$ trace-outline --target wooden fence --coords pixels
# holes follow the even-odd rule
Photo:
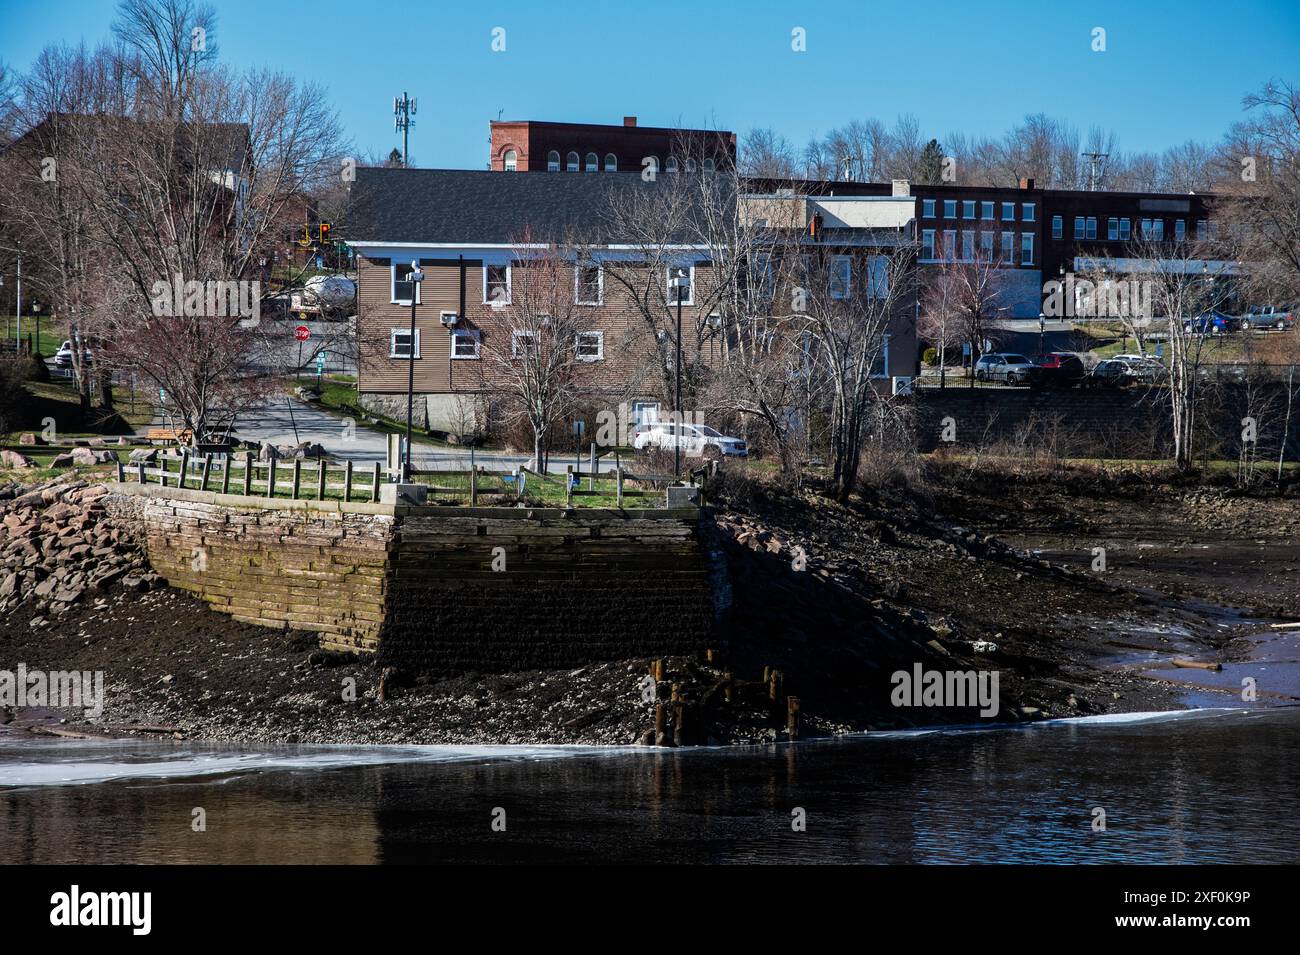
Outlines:
[[[177,452],[158,452],[155,464],[140,462],[117,465],[117,480],[238,495],[377,503],[386,476],[379,461],[355,467],[351,461],[331,465],[324,460],[258,461],[253,451],[236,454],[192,453],[187,448]],[[575,499],[590,498],[592,506],[624,506],[624,500],[663,496],[665,486],[676,479],[671,475],[635,474],[618,467],[611,472],[577,475],[570,464],[564,474],[544,474],[522,466],[509,471],[490,471],[483,467],[461,470],[413,470],[412,477],[428,487],[430,501],[450,500],[475,506],[484,498],[496,503],[539,502],[544,505],[574,507]],[[711,469],[707,466],[689,473],[690,484],[703,483]]]

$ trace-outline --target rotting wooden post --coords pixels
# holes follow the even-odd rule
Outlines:
[[[140,485],[144,485],[146,482],[146,468],[144,460],[140,460],[137,464],[137,480]]]
[[[292,489],[291,497],[295,500],[299,499],[301,480],[301,459],[295,458],[293,466]]]
[[[566,468],[565,495],[565,504],[566,508],[572,506],[573,479],[573,466],[569,464]]]
[[[477,483],[478,467],[471,467],[470,472],[470,502],[471,506],[476,506],[478,493],[477,488]]]
[[[730,670],[723,673],[724,685],[724,697],[727,703],[734,702],[735,696],[735,692],[734,675]]]
[[[779,702],[782,694],[783,674],[778,670],[772,670],[769,686],[769,697],[772,702]]]
[[[798,697],[790,696],[787,699],[787,732],[790,739],[795,740],[799,739],[800,723],[800,702]]]
[[[718,659],[718,655],[714,648],[706,648],[706,662],[711,665],[715,664]]]
[[[317,492],[317,500],[324,500],[326,492],[327,469],[325,461],[323,457],[318,459]]]
[[[189,450],[186,448],[181,450],[180,472],[178,480],[178,488],[185,488],[186,484],[186,480],[189,462]]]
[[[772,670],[770,666],[764,666],[762,682],[765,686],[769,685],[771,681],[771,676]]]
[[[222,470],[222,488],[221,493],[224,495],[229,494],[231,469],[233,462],[233,455],[227,453]]]
[[[688,707],[684,701],[679,701],[675,704],[674,711],[674,738],[677,746],[683,746],[688,745],[688,731],[686,714]]]
[[[657,703],[655,709],[655,746],[668,746],[668,741],[666,719],[667,716],[666,707],[663,703]]]
[[[243,492],[245,496],[251,496],[251,487],[254,468],[253,455],[253,451],[246,451],[244,459],[244,469]]]
[[[352,486],[352,471],[353,467],[352,462],[349,458],[344,465],[344,485],[343,496],[344,502],[350,501]]]
[[[122,484],[125,480],[124,475],[124,467],[120,460],[116,462],[117,482]]]
[[[267,491],[267,497],[271,498],[275,496],[275,485],[277,466],[277,460],[273,455],[268,462]]]
[[[210,452],[204,454],[203,466],[201,474],[200,491],[206,491],[208,487],[212,456]]]
[[[652,674],[657,682],[662,682],[665,678],[665,674],[666,670],[664,660],[660,658],[655,660],[652,666]]]
[[[371,503],[378,503],[380,490],[380,463],[377,461],[373,463],[372,472],[372,480]]]
[[[623,473],[621,467],[616,466],[615,470],[616,482],[616,499],[617,507],[622,508],[623,504]]]
[[[677,683],[673,683],[671,686],[670,702],[676,703],[680,701],[681,688],[681,684]]]

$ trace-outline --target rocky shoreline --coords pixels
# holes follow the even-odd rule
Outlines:
[[[1161,573],[1150,563],[1141,582],[1089,573],[1086,561],[1048,560],[969,526],[959,487],[948,488],[943,517],[923,500],[888,494],[849,507],[756,484],[731,487],[717,511],[716,534],[731,569],[732,611],[717,633],[717,649],[696,658],[605,660],[570,670],[515,673],[406,673],[377,658],[322,652],[311,634],[268,630],[232,620],[159,580],[148,568],[141,544],[97,503],[108,489],[68,474],[37,488],[0,488],[0,557],[4,564],[0,669],[103,670],[107,700],[97,719],[51,709],[0,710],[0,733],[131,736],[234,743],[425,743],[744,744],[785,740],[792,724],[801,738],[865,730],[983,721],[974,710],[899,709],[890,704],[889,674],[912,666],[1001,672],[999,722],[1022,722],[1054,717],[1177,708],[1184,687],[1104,665],[1113,645],[1145,641],[1160,650],[1160,628],[1190,635],[1168,649],[1226,660],[1249,625],[1226,627],[1158,594]],[[1088,494],[1062,495],[1058,505],[1091,510]],[[1071,543],[1089,555],[1086,533]]]

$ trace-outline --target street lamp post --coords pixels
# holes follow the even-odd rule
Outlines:
[[[1038,347],[1038,354],[1040,358],[1043,354],[1043,341],[1044,337],[1046,317],[1044,313],[1040,311],[1040,315],[1038,317],[1039,329],[1040,333]]]
[[[408,395],[404,453],[401,471],[401,482],[406,484],[409,480],[411,471],[411,455],[413,404],[414,366],[416,346],[416,303],[419,296],[420,285],[424,277],[417,260],[412,262],[408,279],[411,283],[411,307],[408,343]]]
[[[36,324],[36,334],[35,345],[33,349],[33,353],[39,353],[41,348],[40,341],[40,321],[41,302],[37,299],[33,299],[32,304],[32,309]]]
[[[675,391],[674,409],[676,420],[674,439],[674,470],[676,479],[680,479],[680,461],[683,419],[681,412],[682,346],[682,322],[683,290],[689,287],[689,280],[679,275],[673,277],[671,284],[676,298]]]

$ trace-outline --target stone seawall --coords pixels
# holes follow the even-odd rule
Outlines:
[[[697,510],[583,510],[435,507],[278,500],[129,484],[112,485],[105,506],[143,526],[151,566],[173,586],[195,593],[217,610],[251,623],[317,632],[322,648],[379,652],[384,660],[419,670],[454,672],[561,667],[632,656],[689,653],[709,645],[716,614],[719,572],[706,521]]]

